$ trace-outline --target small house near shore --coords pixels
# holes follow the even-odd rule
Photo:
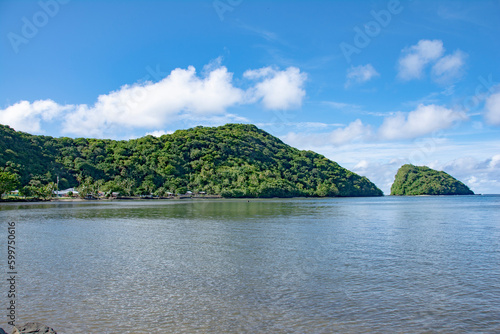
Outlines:
[[[77,191],[73,188],[68,188],[68,189],[56,191],[54,191],[54,194],[59,197],[69,197],[78,195],[78,191]]]

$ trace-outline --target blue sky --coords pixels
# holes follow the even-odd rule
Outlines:
[[[108,1],[42,0],[38,1],[0,1],[0,123],[29,133],[57,136],[127,139],[151,134],[157,135],[199,125],[214,126],[232,122],[255,124],[293,146],[321,153],[345,167],[368,177],[387,194],[397,169],[406,162],[447,171],[464,182],[476,193],[500,193],[500,42],[500,1],[271,1],[229,0],[184,1]]]

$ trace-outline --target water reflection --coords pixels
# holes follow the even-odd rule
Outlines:
[[[331,199],[129,202],[9,205],[0,207],[3,221],[18,221],[20,278],[19,323],[34,320],[49,324],[61,333],[136,333],[142,331],[184,333],[283,332],[348,333],[371,332],[495,332],[500,330],[500,208],[498,198],[476,197]]]

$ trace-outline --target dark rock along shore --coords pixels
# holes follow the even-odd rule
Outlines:
[[[57,334],[55,330],[51,328],[40,323],[34,322],[30,322],[23,325],[18,327],[18,326],[14,327],[12,334]],[[6,332],[1,328],[0,329],[0,334],[9,334]]]

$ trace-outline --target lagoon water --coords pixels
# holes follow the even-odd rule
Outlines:
[[[7,221],[16,221],[17,259],[17,324],[36,320],[52,327],[60,334],[119,333],[471,333],[500,333],[500,196],[422,197],[387,197],[380,198],[280,199],[263,200],[163,201],[88,203],[0,204],[2,276],[6,276],[6,259]],[[6,314],[8,286],[2,278],[0,326],[9,331]]]

